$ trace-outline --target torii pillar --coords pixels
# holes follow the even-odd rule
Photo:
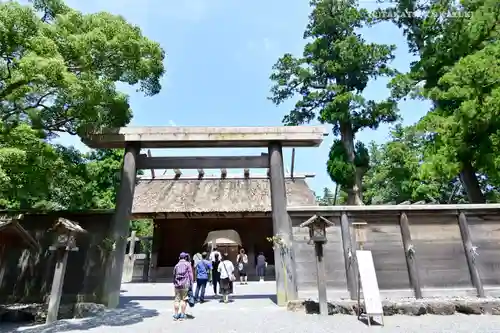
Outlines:
[[[278,237],[280,244],[275,244],[274,251],[277,295],[277,302],[279,306],[285,306],[289,301],[298,299],[298,287],[297,283],[295,258],[293,244],[293,232],[291,220],[288,214],[287,209],[286,186],[285,181],[283,157],[282,144],[279,142],[271,142],[269,145],[269,169],[271,196],[272,215],[274,236]]]
[[[129,230],[129,221],[130,219],[136,182],[137,166],[137,160],[140,150],[140,144],[136,143],[127,143],[125,149],[122,167],[120,185],[118,190],[116,199],[115,212],[113,216],[110,235],[114,243],[110,258],[108,260],[108,265],[106,273],[105,284],[104,290],[105,290],[107,304],[109,308],[116,308],[119,304],[122,277],[127,241]]]

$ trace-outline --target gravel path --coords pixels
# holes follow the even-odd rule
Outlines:
[[[215,300],[193,307],[190,311],[194,318],[179,322],[172,321],[172,284],[127,284],[123,286],[122,308],[99,317],[77,320],[64,320],[49,326],[10,328],[0,326],[0,332],[48,333],[53,332],[124,333],[170,332],[181,333],[190,333],[202,330],[206,333],[228,333],[232,332],[245,333],[270,333],[285,332],[289,333],[326,332],[338,332],[349,333],[368,332],[411,333],[415,332],[484,333],[500,333],[500,316],[468,316],[464,315],[444,316],[423,316],[419,317],[397,316],[385,317],[385,327],[376,327],[369,328],[352,316],[339,315],[324,317],[289,312],[276,306],[271,299],[275,284],[271,282],[259,283],[255,282],[245,286],[236,285],[234,303],[222,304]]]

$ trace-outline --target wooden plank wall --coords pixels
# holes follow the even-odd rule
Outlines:
[[[488,223],[477,218],[469,218],[468,221],[473,245],[477,247],[478,256],[476,257],[476,261],[481,279],[485,287],[490,286],[500,286],[500,221],[492,221]]]
[[[472,287],[470,276],[458,224],[455,217],[449,217],[449,223],[443,223],[444,216],[435,219],[429,218],[425,224],[414,224],[409,216],[411,234],[413,242],[415,248],[420,280],[422,288],[441,288]]]
[[[47,249],[52,244],[54,235],[49,231],[60,216],[79,223],[88,233],[77,236],[77,244],[79,251],[69,253],[68,264],[64,281],[62,303],[72,303],[77,301],[102,302],[103,282],[106,271],[109,252],[103,248],[103,240],[108,237],[112,214],[97,214],[55,213],[25,215],[21,225],[41,244],[41,251],[22,248],[7,248],[0,264],[0,273],[3,268],[4,274],[0,286],[0,303],[18,302],[35,303],[44,301],[50,291],[55,265],[53,253]]]
[[[316,264],[314,250],[314,246],[308,244],[309,236],[308,228],[293,227],[294,248],[296,260],[296,265],[299,290],[315,288],[317,285],[317,277]],[[346,290],[346,275],[345,273],[340,228],[335,227],[327,229],[328,233],[328,241],[324,247],[324,255],[326,268],[327,282],[327,288],[339,289]]]
[[[406,289],[410,288],[408,273],[405,256],[403,248],[401,234],[399,224],[386,224],[366,225],[365,230],[366,240],[363,249],[372,251],[372,254],[376,271],[378,283],[381,290],[401,289]]]
[[[458,217],[453,215],[416,215],[408,214],[412,243],[414,248],[421,288],[428,289],[474,288],[472,283],[458,222]],[[363,228],[365,237],[364,249],[372,251],[380,290],[407,290],[412,289],[410,282],[399,222],[397,215],[391,217],[371,218]],[[473,246],[477,247],[478,255],[475,259],[480,278],[485,288],[500,288],[500,218],[489,216],[480,219],[469,214],[467,218]],[[328,229],[328,242],[325,246],[325,252],[327,287],[331,290],[345,291],[347,287],[341,236],[338,218],[330,218],[336,225]],[[310,291],[317,287],[316,265],[313,246],[306,243],[309,239],[308,228],[297,228],[298,222],[294,220],[293,229],[299,290]],[[352,242],[355,247],[355,230],[351,228]],[[352,225],[353,218],[349,220]]]

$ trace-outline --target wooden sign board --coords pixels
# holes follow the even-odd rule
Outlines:
[[[356,250],[356,256],[358,264],[359,274],[365,305],[365,311],[369,320],[371,316],[383,316],[383,309],[374,264],[371,251],[365,250]]]

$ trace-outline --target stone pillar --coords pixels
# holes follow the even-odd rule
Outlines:
[[[113,216],[110,237],[114,242],[114,247],[109,259],[107,272],[106,276],[105,287],[107,298],[107,304],[109,308],[116,308],[119,304],[121,281],[123,270],[127,240],[129,231],[129,221],[131,213],[136,182],[136,174],[137,172],[136,163],[140,150],[140,145],[136,143],[128,143],[125,150],[121,174],[121,178],[116,200],[115,212]]]
[[[272,214],[274,235],[280,239],[282,246],[275,246],[274,252],[277,293],[278,306],[286,306],[287,302],[298,299],[298,291],[296,275],[295,258],[293,246],[293,233],[291,220],[287,212],[287,203],[282,148],[281,143],[276,142],[269,144],[269,162]]]

